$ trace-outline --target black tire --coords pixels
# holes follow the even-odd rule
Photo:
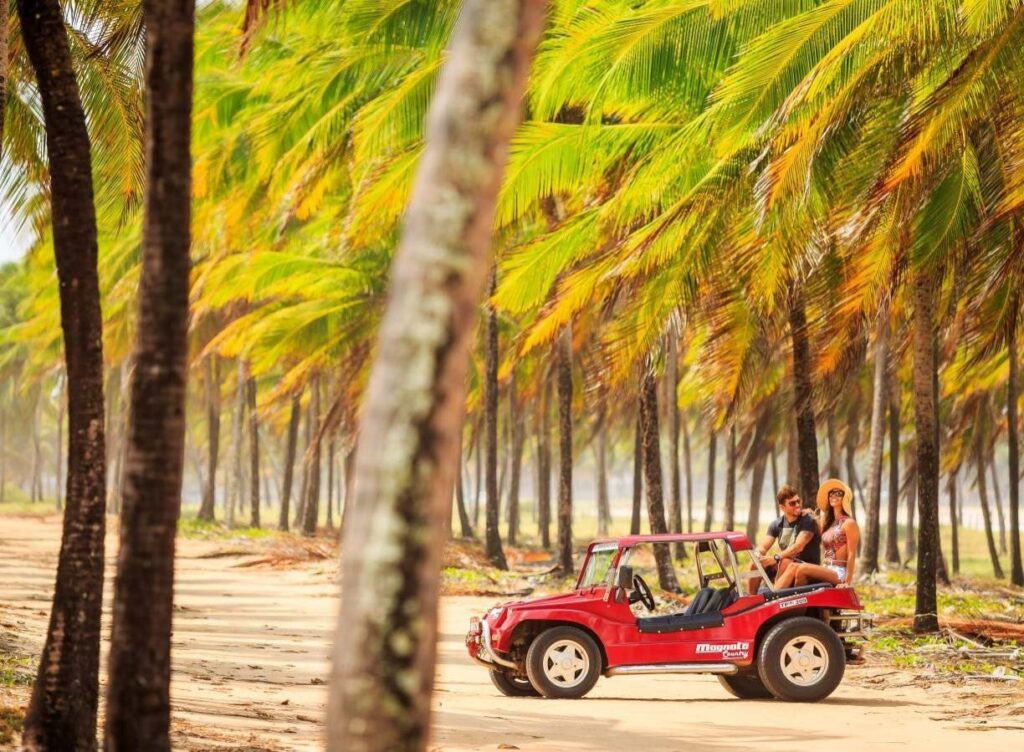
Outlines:
[[[741,674],[729,675],[719,674],[718,679],[725,690],[735,697],[741,699],[770,699],[774,696],[765,686],[756,672],[746,672]]]
[[[831,627],[818,619],[807,617],[794,617],[785,620],[771,628],[760,644],[757,662],[758,673],[765,687],[779,700],[799,702],[817,702],[831,695],[842,680],[845,670],[845,655],[842,642]],[[797,664],[794,654],[800,654],[799,661],[806,661],[805,665]]]
[[[526,668],[531,683],[545,698],[574,699],[582,697],[591,690],[602,672],[602,660],[600,651],[594,640],[585,632],[575,627],[561,626],[548,629],[533,640],[527,653]],[[550,651],[564,655],[569,663],[562,665],[555,662],[555,657]]]
[[[517,676],[498,670],[489,670],[491,680],[495,687],[504,695],[510,697],[537,697],[541,695],[533,686],[527,678]]]

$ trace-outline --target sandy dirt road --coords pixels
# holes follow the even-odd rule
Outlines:
[[[467,661],[462,640],[469,616],[493,605],[494,599],[451,597],[443,600],[434,735],[430,750],[693,750],[807,749],[883,750],[964,750],[983,747],[988,752],[1024,750],[1024,694],[1022,690],[982,684],[956,688],[943,683],[927,685],[910,673],[881,666],[851,667],[841,688],[828,701],[812,706],[733,700],[712,677],[619,677],[601,680],[588,698],[577,702],[503,698],[493,689],[484,671]],[[199,751],[229,749],[241,752],[320,749],[330,642],[337,610],[336,563],[304,564],[285,569],[247,566],[257,557],[242,554],[231,542],[187,540],[180,542],[173,685],[175,749]],[[37,655],[44,634],[59,542],[59,527],[55,519],[0,518],[0,641]],[[115,537],[108,537],[108,575],[113,575]],[[5,697],[0,689],[0,703],[23,702],[27,691]]]

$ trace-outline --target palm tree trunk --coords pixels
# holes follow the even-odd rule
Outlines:
[[[249,429],[250,483],[250,527],[255,528],[260,528],[260,459],[258,414],[256,410],[257,400],[257,386],[254,378],[250,377],[247,381],[247,390]]]
[[[66,391],[64,387],[63,377],[62,375],[57,397],[58,407],[56,422],[57,434],[56,432],[55,455],[56,461],[55,482],[56,509],[60,512],[63,508],[63,500],[61,488],[64,471],[63,466],[64,446],[63,433],[66,404]]]
[[[459,517],[461,537],[464,539],[470,539],[475,538],[466,507],[465,498],[464,486],[461,469],[463,464],[462,455],[462,444],[460,440],[459,449],[459,465],[460,471],[457,475],[455,486],[456,488],[456,495],[457,509]]]
[[[504,570],[508,568],[502,547],[499,528],[500,500],[498,482],[498,335],[497,313],[493,306],[488,306],[486,339],[484,392],[486,453],[485,473],[486,477],[485,554],[492,564],[499,569]],[[492,270],[489,295],[493,296],[496,288],[496,276]]]
[[[334,474],[336,447],[335,437],[333,433],[328,442],[327,463],[327,497],[326,504],[327,510],[326,525],[328,530],[333,530],[334,524],[333,518],[334,498]],[[447,537],[450,537],[450,531]]]
[[[864,538],[863,567],[864,572],[869,574],[878,571],[879,565],[881,495],[882,469],[885,433],[884,416],[889,392],[887,379],[888,353],[888,311],[883,311],[880,316],[878,335],[875,346],[875,354],[870,435],[870,465],[868,475],[867,509]]]
[[[641,509],[643,494],[643,452],[641,418],[641,410],[638,402],[635,424],[634,441],[632,502],[630,532],[631,536],[640,534],[641,516]]]
[[[715,489],[715,470],[716,458],[717,436],[712,429],[709,435],[708,463],[707,484],[707,491],[704,524],[704,532],[710,531],[712,526],[714,509],[713,509]]]
[[[7,413],[3,406],[0,406],[0,503],[5,502],[6,476],[6,423]]]
[[[895,374],[894,364],[890,364],[890,370],[895,376],[891,380],[889,395],[889,475],[888,504],[885,559],[887,563],[899,565],[901,561],[898,543],[898,517],[900,494],[899,454],[900,450],[900,398],[901,386]],[[892,355],[890,350],[890,361]]]
[[[551,396],[552,387],[550,377],[544,377],[542,396],[540,400],[540,419],[538,423],[538,525],[542,548],[549,551],[551,547],[550,533],[551,505]]]
[[[827,470],[828,477],[833,478],[839,477],[840,471],[840,466],[839,462],[840,454],[840,448],[838,436],[838,430],[835,415],[831,414],[828,418],[826,427],[829,451],[828,457]]]
[[[999,527],[999,553],[1004,556],[1007,552],[1006,529],[1005,519],[1002,501],[1002,493],[998,478],[996,463],[993,449],[992,456],[989,457],[989,466],[991,473],[992,488],[994,493],[995,505]]]
[[[7,85],[9,62],[8,25],[9,3],[0,3],[0,41],[0,160],[3,156],[3,138],[4,134]],[[0,487],[0,503],[3,499],[2,487]]]
[[[525,428],[523,418],[523,412],[518,402],[518,395],[514,371],[510,382],[509,401],[509,408],[512,438],[511,443],[511,457],[510,480],[508,500],[508,539],[510,547],[518,544],[518,536],[520,521],[520,494],[523,454],[525,439]]]
[[[749,541],[756,541],[759,527],[759,515],[763,488],[770,451],[764,444],[754,447],[755,458],[752,470],[750,503],[746,531],[747,536]]]
[[[238,356],[236,367],[236,390],[234,410],[232,417],[232,443],[229,461],[231,477],[231,483],[226,501],[225,522],[229,529],[234,526],[236,509],[242,502],[243,492],[243,447],[244,417],[246,401],[246,372],[244,360]]]
[[[320,379],[318,375],[314,375],[311,385],[310,418],[311,434],[311,445],[307,447],[304,459],[305,472],[308,479],[302,512],[301,529],[302,535],[306,537],[315,537],[319,516],[319,503],[321,484],[322,437],[321,414],[321,394]]]
[[[952,569],[954,574],[959,574],[960,570],[958,530],[957,501],[957,473],[955,472],[950,475],[947,485],[947,490],[949,502],[949,508],[952,538],[951,543]]]
[[[1024,585],[1024,565],[1022,565],[1021,536],[1019,510],[1020,506],[1019,487],[1020,470],[1019,466],[1018,403],[1019,366],[1016,342],[1016,318],[1018,301],[1014,297],[1013,306],[1014,315],[1007,333],[1007,343],[1009,366],[1009,374],[1007,390],[1009,489],[1010,561],[1010,579],[1012,584],[1019,587]]]
[[[220,426],[220,365],[218,357],[214,354],[204,359],[204,368],[207,409],[208,441],[208,468],[201,506],[198,515],[198,520],[213,521],[215,517],[216,478],[219,450]]]
[[[327,723],[327,752],[376,750],[417,751],[425,748],[429,734],[437,636],[437,609],[445,517],[450,516],[456,458],[464,417],[469,352],[478,309],[485,290],[495,206],[510,139],[517,123],[533,53],[544,26],[545,0],[465,0],[430,107],[423,154],[392,269],[393,284],[381,323],[376,357],[364,399],[357,466],[356,500],[346,534],[341,590],[346,593],[374,593],[374,598],[343,597],[333,661]],[[390,530],[390,545],[363,546],[373,529]]]
[[[144,1],[143,15],[147,31],[146,94],[146,186],[138,324],[132,392],[119,558],[113,612],[105,741],[105,750],[170,750],[170,652],[176,527],[180,511],[185,437],[191,186],[190,128],[191,124],[194,6],[192,0]]]
[[[819,484],[817,444],[813,406],[812,375],[813,365],[811,356],[804,300],[801,288],[794,284],[791,297],[789,315],[792,344],[794,404],[797,430],[798,488],[806,506],[811,506]]]
[[[725,513],[724,526],[725,530],[733,530],[735,526],[736,469],[736,434],[735,421],[730,427],[728,442],[726,449],[726,476],[725,499]]]
[[[773,442],[770,449],[770,454],[772,478],[772,497],[776,493],[779,488],[779,481],[777,457],[776,444]]]
[[[938,370],[939,357],[939,342],[937,328],[933,333],[932,345],[935,368],[932,373],[933,381],[933,393],[935,421],[935,445],[937,457],[941,457],[940,402],[941,393]],[[936,477],[936,503],[933,518],[931,522],[934,528],[932,533],[935,544],[936,566],[936,575],[938,582],[947,587],[951,584],[943,552],[938,513],[938,477]]]
[[[61,7],[58,0],[18,0],[23,42],[36,76],[44,120],[49,169],[52,228],[59,287],[68,395],[68,472],[63,530],[50,621],[33,691],[25,717],[23,742],[26,747],[72,752],[95,749],[105,521],[105,466],[102,319],[97,269],[97,230],[93,191],[89,135],[73,68]]]
[[[668,426],[669,452],[669,490],[668,521],[671,533],[682,533],[682,512],[680,466],[679,457],[680,421],[677,392],[678,388],[678,349],[676,336],[670,336],[665,382],[666,388],[666,411]]]
[[[573,381],[572,374],[572,328],[570,323],[563,331],[558,341],[557,385],[559,421],[559,458],[560,462],[558,512],[558,560],[561,571],[567,575],[574,572],[572,522],[572,473],[573,469],[572,420]]]
[[[283,476],[283,483],[278,526],[278,530],[285,531],[289,529],[290,502],[294,483],[294,468],[297,450],[299,424],[302,410],[301,405],[301,391],[292,394],[291,407],[286,442]]]
[[[913,334],[913,383],[915,420],[917,495],[919,520],[916,593],[914,627],[916,632],[932,632],[938,630],[936,586],[938,547],[938,526],[937,522],[939,455],[935,385],[936,353],[934,346],[935,323],[934,319],[935,295],[937,290],[936,273],[930,270],[916,270],[913,281],[914,299]]]
[[[477,429],[474,447],[475,474],[474,493],[473,516],[473,524],[476,528],[479,524],[479,520],[481,504],[481,494],[483,482],[483,454],[481,432]]]
[[[610,511],[607,464],[607,409],[605,401],[602,396],[599,411],[596,450],[597,484],[597,498],[598,536],[607,536],[610,519]]]
[[[906,556],[908,562],[917,555],[917,539],[915,529],[915,516],[917,508],[918,480],[916,468],[910,470],[906,486],[906,500],[907,504],[904,547]]]
[[[42,395],[42,386],[37,386],[35,390],[35,398],[33,409],[31,428],[32,456],[30,473],[31,477],[30,486],[30,503],[34,504],[41,501],[42,497],[40,477],[42,460],[40,435],[41,431]]]
[[[668,532],[664,509],[658,413],[657,382],[653,369],[648,367],[642,377],[640,399],[641,428],[643,447],[644,469],[649,527],[652,534],[664,534]],[[666,544],[654,544],[654,551],[660,586],[663,591],[676,593],[680,590],[674,571],[670,546]]]
[[[687,532],[692,534],[693,530],[693,494],[692,471],[692,462],[690,436],[688,421],[684,414],[682,422],[683,440],[684,464],[686,484]]]
[[[976,446],[975,460],[977,472],[977,486],[984,524],[987,547],[995,577],[1000,579],[1004,576],[996,547],[988,498],[985,474],[986,465],[980,439]]]

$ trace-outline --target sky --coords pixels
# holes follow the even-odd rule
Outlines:
[[[9,207],[4,202],[0,200],[0,263],[20,260],[28,248],[30,239],[27,232],[18,232]]]

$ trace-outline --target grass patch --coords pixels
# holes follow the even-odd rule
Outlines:
[[[0,650],[0,688],[7,688],[31,686],[34,678],[32,661],[30,657],[10,654]]]
[[[20,708],[0,705],[0,745],[5,745],[14,743],[16,739],[20,738],[23,727],[24,713]]]
[[[243,527],[228,528],[223,522],[199,520],[190,515],[181,517],[178,522],[178,535],[184,538],[207,540],[226,540],[242,538],[246,539],[259,540],[276,537],[280,532],[274,529]]]

